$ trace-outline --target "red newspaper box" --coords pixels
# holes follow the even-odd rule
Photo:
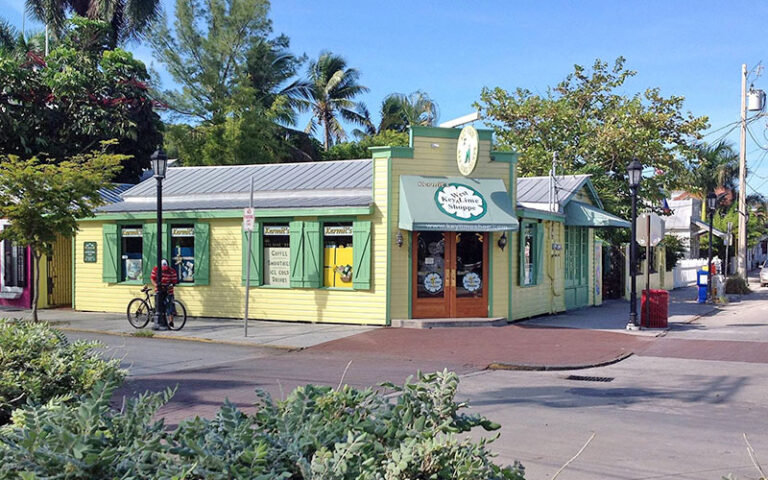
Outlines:
[[[641,309],[641,326],[647,328],[668,328],[668,322],[669,298],[669,292],[665,290],[658,290],[650,289],[650,295],[647,295],[648,290],[643,290],[642,294]]]

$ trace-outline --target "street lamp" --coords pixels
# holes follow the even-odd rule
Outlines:
[[[713,225],[713,218],[717,203],[717,195],[713,192],[707,193],[706,202],[706,206],[709,219],[709,237],[708,256],[707,279],[707,297],[710,301],[712,298],[712,276],[711,272],[712,268],[712,247]]]
[[[161,148],[151,155],[151,162],[154,173],[154,177],[157,181],[157,268],[157,276],[156,280],[158,285],[157,291],[155,297],[155,315],[152,330],[168,330],[164,306],[164,292],[162,289],[162,233],[162,182],[166,174],[167,168],[168,158]]]
[[[627,167],[629,185],[631,196],[631,215],[630,248],[630,307],[629,322],[626,327],[629,330],[635,330],[639,328],[637,317],[636,278],[636,259],[637,255],[636,242],[637,199],[637,192],[641,181],[643,166],[635,157]]]

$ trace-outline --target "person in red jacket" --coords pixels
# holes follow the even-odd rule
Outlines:
[[[174,303],[174,285],[178,283],[178,279],[176,271],[168,265],[167,259],[162,259],[162,272],[160,286],[165,289],[164,305],[168,326],[173,328],[173,315],[175,314]],[[158,270],[156,265],[151,272],[151,280],[152,284],[155,288],[155,292],[158,292],[157,270]]]

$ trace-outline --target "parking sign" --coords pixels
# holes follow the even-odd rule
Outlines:
[[[244,208],[243,215],[243,227],[244,231],[254,231],[255,226],[254,209],[252,208]]]

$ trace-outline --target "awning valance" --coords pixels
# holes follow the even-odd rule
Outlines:
[[[571,201],[564,207],[565,219],[565,225],[570,226],[593,227],[597,228],[602,227],[613,227],[628,228],[631,226],[629,222],[592,205],[576,201]]]
[[[411,231],[517,231],[519,227],[508,191],[501,179],[483,179],[458,177],[400,176],[399,229]]]

